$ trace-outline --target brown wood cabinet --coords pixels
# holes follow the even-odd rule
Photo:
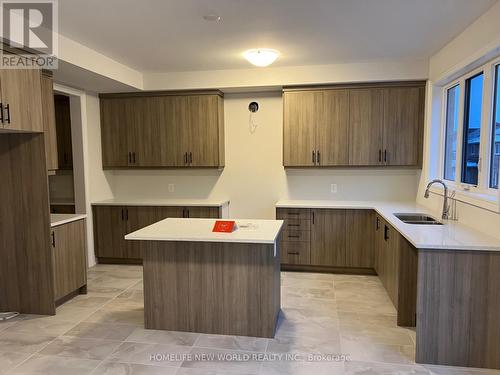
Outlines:
[[[425,93],[425,82],[401,82],[372,84],[340,85],[321,88],[286,88],[283,93],[284,122],[283,151],[283,162],[285,167],[372,166],[390,166],[417,167],[421,165],[423,137]]]
[[[282,264],[301,265],[310,265],[310,251],[311,213],[309,209],[298,209],[278,208],[276,212],[276,218],[284,221],[283,231],[281,235],[281,247],[280,251]]]
[[[308,91],[284,92],[283,98],[284,104],[284,138],[283,161],[285,166],[331,166],[348,164],[348,151],[346,139],[348,134],[348,90],[314,90]]]
[[[37,69],[0,69],[0,88],[1,92],[0,121],[0,130],[9,131],[44,132],[42,109],[41,82],[41,72]]]
[[[323,266],[346,267],[346,214],[345,210],[329,209],[312,209],[311,236],[311,265]]]
[[[132,262],[139,263],[143,257],[139,243],[135,241],[126,241],[123,237],[127,234],[169,217],[216,218],[221,218],[221,209],[218,207],[194,207],[162,206],[125,206],[103,205],[93,205],[93,216],[95,251],[97,259],[102,263],[117,262]]]
[[[223,100],[221,92],[216,91],[206,92],[174,93],[167,92],[132,94],[104,94],[100,96],[103,168],[131,168],[224,167],[224,159]]]
[[[85,219],[80,220],[60,225],[56,227],[52,228],[52,242],[54,265],[54,293],[56,301],[78,290],[86,285],[87,262],[86,257],[86,240]]]
[[[375,219],[375,213],[371,210],[350,209],[346,211],[346,267],[365,268],[374,268],[375,249],[374,245],[375,235],[374,228],[376,224]]]
[[[41,92],[43,123],[45,144],[46,162],[46,166],[47,170],[58,170],[58,157],[56,124],[53,87],[53,81],[51,75],[44,73],[41,76]]]

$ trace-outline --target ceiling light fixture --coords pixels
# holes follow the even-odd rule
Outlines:
[[[278,51],[271,49],[254,49],[243,52],[243,55],[247,61],[248,60],[251,64],[261,67],[265,67],[268,66],[274,62],[280,55]]]

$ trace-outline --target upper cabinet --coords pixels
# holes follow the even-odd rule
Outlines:
[[[142,168],[208,167],[217,168],[224,166],[223,98],[221,92],[208,92],[176,93],[108,94],[100,96],[103,168]]]
[[[42,114],[41,81],[41,74],[39,69],[0,69],[0,129],[7,131],[44,132]]]
[[[284,92],[284,147],[283,154],[285,166],[325,166],[348,165],[348,150],[346,139],[348,132],[348,90],[312,90],[304,91]]]
[[[424,82],[377,84],[307,89],[286,89],[283,94],[284,116],[284,132],[283,163],[285,167],[305,167],[312,166],[321,167],[350,166],[398,166],[419,167],[421,163],[425,93],[425,81]]]
[[[53,88],[53,83],[52,76],[44,72],[41,77],[42,106],[43,122],[46,159],[46,170],[53,171],[58,169],[58,158],[56,125]]]

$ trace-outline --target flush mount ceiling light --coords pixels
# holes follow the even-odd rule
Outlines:
[[[216,14],[208,14],[203,16],[203,19],[208,22],[220,22],[222,21],[222,17]]]
[[[271,49],[253,49],[244,52],[243,55],[247,61],[248,60],[251,64],[261,67],[265,67],[268,66],[274,62],[279,56],[279,52],[275,50]]]

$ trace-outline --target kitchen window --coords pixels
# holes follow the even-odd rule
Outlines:
[[[481,72],[465,81],[465,106],[462,155],[462,182],[471,185],[478,185],[478,180],[480,157],[481,123],[481,116],[483,97],[483,88],[484,74]]]
[[[479,200],[485,201],[485,207],[491,204],[500,204],[499,180],[500,168],[500,58],[496,58],[457,78],[445,85],[442,90],[443,105],[442,109],[441,148],[439,160],[440,176],[455,190],[463,197],[475,202]]]
[[[459,109],[460,87],[459,85],[455,85],[447,90],[446,126],[445,143],[444,170],[444,179],[454,181],[456,176],[456,163],[457,141],[458,119]]]

